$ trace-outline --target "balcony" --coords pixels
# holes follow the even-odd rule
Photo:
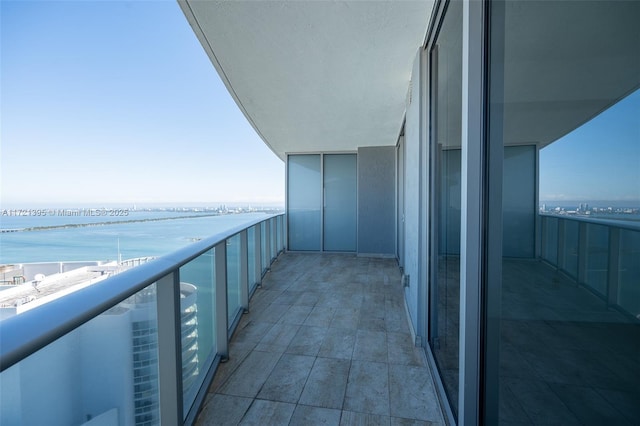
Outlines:
[[[408,327],[398,266],[394,260],[361,258],[351,255],[307,254],[284,253],[284,215],[277,215],[206,239],[76,292],[0,322],[1,373],[0,378],[0,423],[5,424],[170,424],[214,424],[218,422],[283,423],[322,419],[334,424],[356,424],[362,421],[403,422],[407,419],[444,423],[424,352],[414,346]],[[142,347],[136,344],[143,337],[154,344]],[[39,409],[32,409],[35,400]]]
[[[500,334],[500,341],[489,341],[487,349],[491,356],[487,363],[495,363],[498,377],[492,378],[486,394],[494,396],[500,424],[549,424],[596,425],[601,424],[632,425],[640,418],[638,383],[640,375],[640,331],[638,319],[640,296],[637,278],[640,274],[640,227],[626,221],[593,219],[573,216],[541,215],[541,258],[503,258],[500,306],[494,308],[501,314],[494,322]],[[458,370],[459,333],[458,328],[460,315],[459,298],[455,284],[442,280],[441,284],[439,306],[442,315],[437,323],[438,343],[433,349],[444,385],[450,395],[455,395],[459,381]],[[440,275],[459,270],[459,257],[443,256],[440,260]],[[455,396],[449,396],[452,403],[457,404]]]
[[[348,424],[403,424],[408,421],[444,424],[430,370],[427,366],[424,351],[415,347],[408,328],[399,271],[395,260],[362,258],[354,255],[287,253],[279,258],[252,299],[251,312],[243,317],[230,344],[230,360],[221,366],[211,387],[197,424]]]

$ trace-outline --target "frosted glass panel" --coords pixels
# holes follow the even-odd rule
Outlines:
[[[321,244],[321,176],[320,155],[290,155],[288,159],[288,226],[289,250],[321,250]]]
[[[357,207],[356,203],[357,187],[356,154],[333,154],[324,156],[324,251],[356,251],[356,225]]]

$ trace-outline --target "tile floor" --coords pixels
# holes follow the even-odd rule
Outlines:
[[[196,425],[318,425],[444,425],[443,417],[423,351],[413,345],[406,317],[399,271],[395,260],[360,258],[352,255],[288,253],[280,256],[251,300],[249,314],[244,315],[230,343],[230,360],[219,367]]]

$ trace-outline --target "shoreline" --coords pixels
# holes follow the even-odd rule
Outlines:
[[[156,218],[136,219],[118,220],[102,222],[95,222],[80,224],[71,224],[55,225],[39,226],[22,228],[0,229],[0,233],[21,232],[28,232],[61,229],[80,228],[84,227],[101,226],[119,224],[137,223],[159,221],[182,219],[189,219],[206,217],[223,216],[219,213],[213,213],[209,214],[189,215],[182,216]]]

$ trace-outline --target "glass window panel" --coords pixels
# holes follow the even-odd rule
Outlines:
[[[120,304],[93,319],[11,367],[0,374],[0,425],[79,425],[93,419],[100,424],[123,424],[159,425],[159,401],[156,284],[152,284]]]
[[[190,407],[216,355],[215,314],[215,249],[211,249],[199,256],[180,268],[181,294],[181,308],[184,319],[182,326],[183,381],[184,407]],[[185,413],[189,410],[185,409]]]
[[[462,40],[462,11],[461,2],[449,2],[443,22],[430,55],[431,66],[432,128],[433,189],[437,210],[432,225],[434,247],[431,262],[435,265],[430,281],[431,301],[431,314],[429,342],[453,413],[457,417],[458,407],[460,272],[461,171],[461,160]]]
[[[288,183],[287,187],[288,219],[288,227],[289,249],[297,251],[321,249],[321,207],[322,203],[321,184],[321,167],[320,155],[289,155],[288,160]]]
[[[356,246],[357,186],[356,154],[328,154],[323,157],[324,168],[324,251],[356,251]]]
[[[508,257],[505,249],[502,259],[488,258],[489,276],[502,276],[501,282],[485,282],[487,315],[484,359],[483,422],[487,424],[640,424],[638,382],[640,321],[632,315],[637,309],[640,256],[632,232],[602,222],[601,218],[629,222],[640,219],[640,54],[640,2],[519,2],[497,1],[489,3],[489,47],[488,152],[496,152],[499,147],[536,143],[538,150],[538,203],[546,216],[542,219],[541,255],[551,263]],[[490,185],[489,193],[507,196],[510,180],[499,186]],[[611,308],[613,288],[617,290],[621,310]],[[509,232],[508,211],[503,211],[502,232]],[[488,228],[488,246],[495,247],[492,237],[500,233]],[[506,158],[501,173],[509,173]],[[610,264],[620,269],[607,272]],[[533,232],[524,227],[517,232]]]

